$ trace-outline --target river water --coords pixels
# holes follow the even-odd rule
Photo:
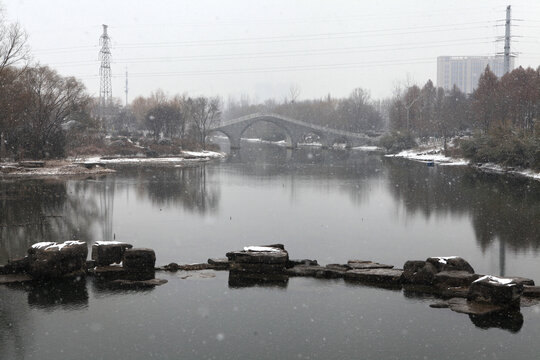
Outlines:
[[[119,167],[115,175],[84,179],[3,180],[0,184],[0,264],[23,255],[34,242],[79,239],[91,243],[100,240],[117,240],[156,250],[157,264],[202,262],[248,245],[283,243],[292,258],[317,259],[320,264],[343,263],[350,259],[372,260],[401,267],[406,260],[423,260],[430,256],[460,255],[469,261],[477,273],[530,277],[540,282],[540,182],[480,172],[465,167],[431,166],[359,151],[332,151],[309,147],[293,151],[270,145],[245,143],[242,149],[225,160],[189,167]],[[540,351],[540,307],[523,308],[519,319],[480,320],[445,309],[430,309],[430,300],[402,291],[378,289],[334,280],[291,278],[284,284],[239,284],[226,273],[209,271],[196,273],[157,274],[170,282],[149,291],[109,290],[89,278],[86,284],[48,289],[35,286],[0,286],[0,351],[3,359],[249,359],[474,359],[534,359]]]

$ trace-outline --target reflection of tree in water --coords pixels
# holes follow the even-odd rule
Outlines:
[[[157,171],[153,171],[151,177],[146,173],[149,169],[143,169],[139,170],[138,192],[141,194],[147,195],[152,202],[159,206],[168,206],[172,207],[181,205],[186,210],[203,214],[209,212],[215,212],[218,207],[221,194],[217,183],[209,180],[213,177],[214,170],[204,165],[199,166],[175,168],[162,168]]]
[[[83,241],[92,242],[92,225],[100,220],[99,210],[94,199],[87,196],[87,185],[82,181],[38,180],[24,180],[26,181],[1,182],[0,187],[0,201],[2,205],[2,215],[0,219],[0,264],[7,262],[9,258],[17,258],[25,255],[27,249],[31,244],[42,241],[63,241],[71,239],[79,239]]]
[[[540,183],[523,178],[516,178],[484,173],[468,168],[439,167],[431,168],[419,163],[394,159],[386,159],[390,189],[394,196],[403,202],[409,212],[422,212],[428,219],[432,214],[443,215],[448,213],[459,214],[470,214],[478,242],[484,250],[497,238],[514,251],[526,249],[540,250]]]

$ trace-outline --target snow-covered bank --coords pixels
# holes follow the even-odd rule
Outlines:
[[[383,151],[383,149],[377,146],[356,146],[358,147],[354,147],[350,148],[353,150],[357,150],[371,152],[376,152]]]
[[[94,157],[76,158],[72,161],[82,164],[92,164],[96,163],[103,164],[135,164],[133,165],[142,164],[169,164],[188,163],[206,161],[213,159],[217,159],[225,157],[224,153],[209,151],[202,151],[198,152],[192,151],[183,151],[181,155],[177,156],[148,158],[146,157],[120,157],[122,156],[114,157],[109,156],[103,157]]]
[[[470,161],[462,158],[454,158],[443,155],[443,148],[433,148],[431,149],[410,149],[401,151],[400,153],[394,154],[384,155],[387,157],[393,157],[404,158],[408,159],[422,162],[427,163],[432,163],[440,165],[461,165],[459,166],[468,165]]]
[[[460,166],[471,165],[475,168],[482,171],[504,174],[523,176],[540,181],[540,173],[529,169],[519,169],[507,167],[492,163],[476,164],[471,164],[469,160],[461,158],[456,158],[444,156],[442,148],[432,148],[430,149],[410,149],[399,152],[401,153],[385,155],[387,157],[393,157],[402,158],[425,163],[430,163],[434,165],[448,166],[453,165]]]
[[[117,170],[106,168],[107,165],[121,164],[126,165],[169,165],[180,166],[217,159],[225,157],[223,153],[211,151],[183,151],[181,155],[172,157],[145,158],[139,157],[122,157],[100,156],[71,158],[64,160],[46,161],[38,167],[29,167],[21,165],[21,163],[0,163],[0,177],[38,177],[80,175],[96,175],[113,173]]]
[[[474,167],[478,169],[483,171],[496,173],[503,174],[509,174],[514,175],[523,176],[534,179],[540,181],[540,172],[535,172],[529,169],[519,169],[507,167],[492,163],[487,163],[483,164],[474,165]]]
[[[66,176],[70,175],[74,176],[79,175],[99,175],[113,173],[116,171],[114,170],[99,166],[88,168],[80,164],[76,164],[64,161],[54,161],[50,162],[46,162],[44,167],[29,168],[20,166],[16,163],[4,163],[0,164],[0,178],[5,177],[49,177]]]

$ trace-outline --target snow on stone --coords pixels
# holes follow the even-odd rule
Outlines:
[[[497,277],[492,275],[486,275],[474,281],[475,282],[479,282],[487,279],[489,283],[496,284],[498,284],[508,286],[514,286],[517,284],[513,283],[513,279]]]
[[[54,244],[45,248],[47,249],[54,248],[58,248],[58,250],[62,250],[62,248],[63,248],[70,245],[85,245],[86,243],[80,241],[76,241],[66,241],[65,242],[60,244],[56,243],[52,243]]]
[[[244,251],[257,252],[281,252],[282,250],[278,248],[261,246],[249,246],[243,248]]]
[[[55,242],[40,242],[32,245],[32,248],[37,249],[42,249],[46,250],[52,248],[58,248],[60,251],[63,247],[71,245],[81,245],[86,244],[86,243],[79,241],[74,240],[76,241],[66,241],[63,243],[59,244]]]
[[[36,249],[49,248],[47,247],[57,244],[54,242],[40,242],[33,244],[31,247],[35,249]]]
[[[438,261],[438,262],[443,264],[447,264],[447,261],[450,259],[454,259],[459,257],[457,256],[449,256],[447,257],[435,257]]]
[[[116,241],[97,241],[94,243],[96,246],[111,245],[122,245],[127,243]]]

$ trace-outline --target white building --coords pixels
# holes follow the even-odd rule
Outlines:
[[[446,90],[451,90],[455,84],[461,91],[467,94],[472,93],[477,86],[480,75],[483,73],[488,64],[497,77],[504,75],[504,58],[501,56],[473,56],[461,57],[441,56],[437,58],[437,86],[442,87]],[[514,66],[514,59],[510,58],[510,72]]]

